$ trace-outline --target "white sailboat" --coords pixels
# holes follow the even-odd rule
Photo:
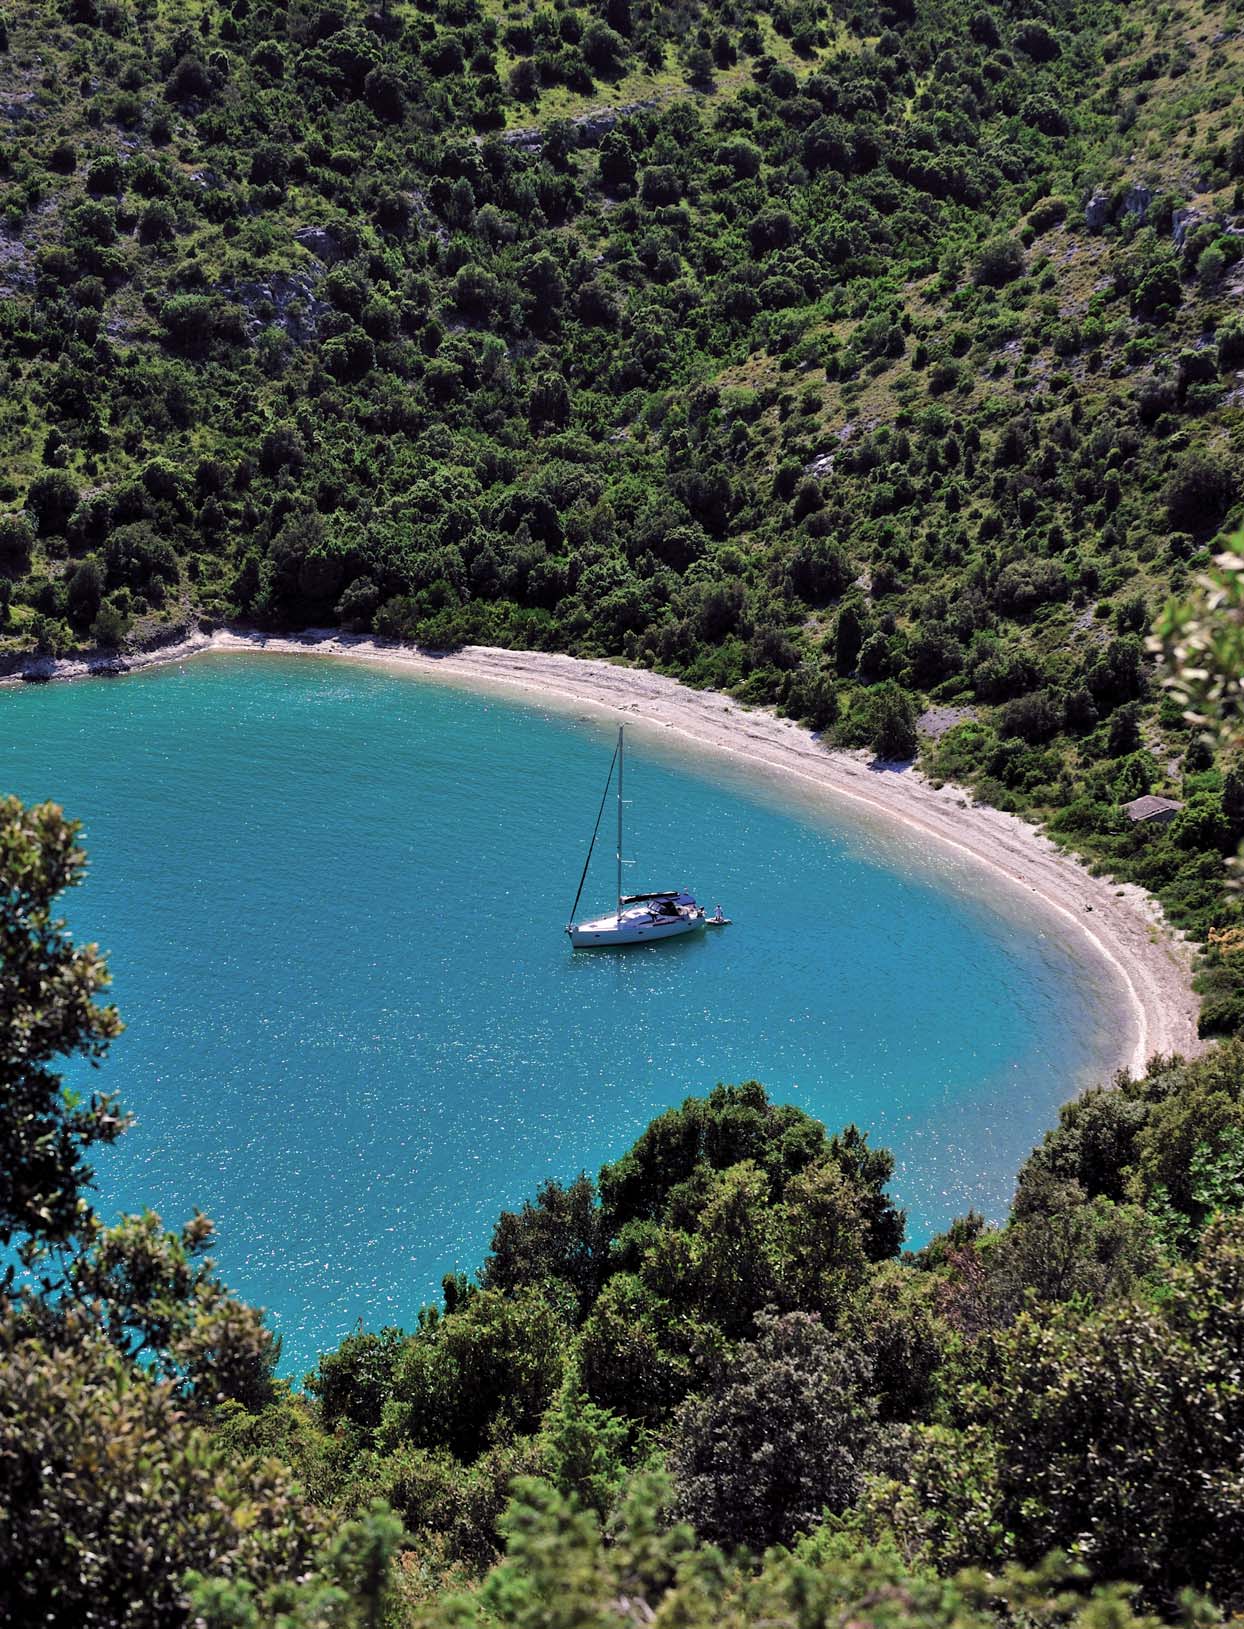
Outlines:
[[[717,919],[708,919],[692,895],[680,889],[627,895],[622,892],[623,842],[623,819],[624,729],[621,725],[589,850],[566,931],[574,948],[612,947],[671,938],[702,930],[709,921],[725,925],[718,906]],[[595,919],[576,923],[573,919],[581,897],[615,767],[617,776],[617,910]]]

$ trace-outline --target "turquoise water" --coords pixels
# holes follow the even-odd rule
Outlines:
[[[854,1119],[897,1155],[896,1187],[916,1243],[972,1204],[995,1216],[1005,1208],[1019,1161],[1108,1048],[1096,976],[1008,900],[983,894],[979,872],[930,868],[865,828],[797,802],[739,767],[634,734],[628,756],[630,887],[687,885],[734,917],[733,928],[624,953],[571,953],[562,933],[612,749],[613,725],[322,658],[215,656],[127,679],[0,692],[0,789],[57,801],[85,823],[92,873],[70,908],[75,929],[111,952],[115,996],[129,1027],[101,1074],[137,1116],[135,1128],[97,1163],[104,1210],[152,1205],[172,1225],[198,1205],[219,1225],[218,1257],[229,1283],[273,1312],[293,1374],[356,1324],[409,1323],[446,1271],[480,1264],[499,1208],[518,1204],[547,1175],[569,1178],[620,1154],[656,1112],[720,1081],[755,1077],[835,1127]],[[607,832],[583,908],[607,905],[614,875]]]

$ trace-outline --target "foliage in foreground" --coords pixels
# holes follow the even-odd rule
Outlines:
[[[51,908],[58,892],[81,881],[86,866],[76,827],[50,803],[29,808],[0,798],[0,1145],[3,1149],[2,1242],[17,1246],[23,1277],[10,1266],[0,1297],[0,1619],[15,1624],[171,1625],[187,1622],[192,1592],[239,1609],[219,1622],[246,1623],[243,1599],[263,1599],[299,1624],[351,1623],[381,1597],[398,1525],[381,1510],[344,1525],[301,1495],[290,1468],[269,1455],[238,1456],[218,1439],[213,1425],[220,1408],[263,1409],[279,1392],[271,1374],[280,1348],[258,1313],[231,1297],[204,1256],[212,1226],[198,1215],[179,1233],[166,1232],[150,1212],[106,1227],[90,1208],[88,1152],[118,1135],[125,1125],[109,1099],[71,1094],[56,1071],[74,1057],[97,1063],[120,1026],[115,1011],[95,1002],[108,976],[96,946],[77,947]]]
[[[78,1219],[80,1194],[92,1176],[85,1157],[93,1146],[114,1140],[124,1125],[110,1099],[95,1094],[84,1102],[68,1099],[51,1064],[73,1053],[97,1062],[121,1027],[115,1009],[96,1003],[108,982],[107,969],[95,946],[74,947],[51,907],[58,894],[81,880],[86,858],[75,842],[75,829],[49,804],[25,810],[14,797],[0,800],[0,875],[5,895],[0,917],[0,1028],[5,1036],[0,1075],[5,1111],[0,1126],[0,1246],[9,1246],[18,1234],[65,1238]]]
[[[1244,1410],[1237,1373],[1244,1336],[1244,1045],[1232,1042],[1194,1063],[1171,1058],[1075,1100],[1023,1168],[1008,1225],[993,1230],[969,1215],[917,1254],[900,1255],[904,1220],[885,1194],[892,1161],[852,1127],[834,1138],[797,1108],[773,1106],[758,1084],[719,1088],[662,1115],[598,1181],[548,1182],[520,1212],[502,1214],[478,1282],[454,1275],[412,1332],[357,1333],[320,1361],[304,1396],[272,1378],[277,1348],[260,1318],[225,1291],[201,1253],[210,1228],[200,1219],[171,1235],[150,1214],[106,1228],[88,1207],[83,1161],[97,1122],[66,1115],[36,1163],[40,1184],[76,1194],[71,1228],[58,1207],[29,1211],[13,1233],[31,1273],[0,1306],[0,1564],[11,1622],[302,1629],[369,1624],[583,1629],[623,1621],[690,1626],[867,1623],[882,1629],[1027,1623],[1121,1629],[1175,1620],[1209,1624],[1244,1607]],[[0,1030],[0,1125],[8,1138],[24,1110],[30,1012],[58,1014],[39,1079],[97,1035],[101,1011],[90,998],[67,1008],[59,992],[102,988],[103,964],[52,920],[48,876],[81,877],[76,831],[54,808],[0,805],[0,937],[26,947],[21,987],[36,994]]]

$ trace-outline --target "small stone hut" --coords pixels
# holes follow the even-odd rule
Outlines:
[[[1133,823],[1153,826],[1169,824],[1183,807],[1182,803],[1174,799],[1154,794],[1147,794],[1131,801],[1123,806],[1124,812]]]

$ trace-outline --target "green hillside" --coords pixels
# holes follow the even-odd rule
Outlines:
[[[1229,928],[1220,861],[1244,834],[1244,786],[1191,739],[1175,704],[1159,705],[1142,641],[1163,599],[1184,590],[1236,508],[1244,378],[1239,5],[967,4],[660,6],[644,0],[532,9],[513,3],[167,5],[21,0],[6,12],[0,67],[4,232],[1,241],[0,661],[157,639],[196,621],[339,626],[439,645],[470,641],[615,655],[786,709],[841,742],[900,758],[923,746],[933,771],[1004,807],[1050,817],[1063,839],[1158,893],[1180,926]],[[1152,789],[1188,804],[1176,827],[1154,838],[1132,833],[1119,805]],[[1206,972],[1207,1030],[1238,1025],[1241,980],[1225,962]]]

